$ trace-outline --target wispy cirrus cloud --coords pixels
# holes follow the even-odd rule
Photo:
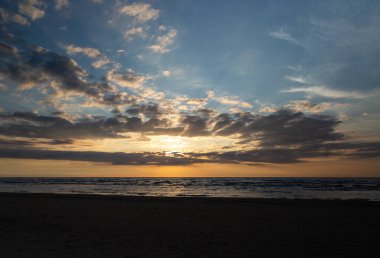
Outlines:
[[[244,108],[252,108],[252,106],[250,103],[243,101],[236,96],[216,96],[215,92],[213,91],[209,91],[207,94],[207,99],[213,100],[220,103],[225,105],[236,106]]]
[[[216,100],[222,104],[235,106],[239,106],[245,108],[252,108],[252,105],[250,103],[242,101],[237,98],[233,98],[228,96],[224,96],[214,99]]]
[[[281,92],[290,93],[305,93],[306,95],[311,97],[316,96],[340,99],[338,98],[357,99],[361,99],[370,97],[376,95],[375,93],[371,92],[349,91],[332,89],[325,86],[312,86],[308,87],[297,87],[284,90]]]
[[[286,76],[285,78],[290,81],[297,82],[297,83],[306,84],[310,83],[309,78],[308,76]]]
[[[348,106],[348,104],[340,103],[325,102],[319,103],[311,103],[310,101],[306,100],[293,100],[295,101],[290,101],[289,103],[284,105],[284,108],[288,108],[295,111],[299,112],[314,113],[319,113],[323,112],[327,110],[333,110],[346,107]]]
[[[285,67],[294,72],[299,72],[303,70],[303,67],[299,64],[295,65],[288,65]]]
[[[302,46],[304,47],[304,44],[299,41],[299,40],[292,36],[287,32],[286,32],[284,28],[280,28],[280,29],[271,31],[270,30],[269,35],[274,38],[286,41],[295,45]]]

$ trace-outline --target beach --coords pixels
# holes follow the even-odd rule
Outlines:
[[[7,257],[376,257],[380,255],[379,241],[380,231],[380,203],[363,200],[327,200],[220,198],[188,197],[133,197],[94,195],[9,193],[8,193],[0,193],[0,257]]]

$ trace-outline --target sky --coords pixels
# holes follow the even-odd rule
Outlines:
[[[50,1],[30,0],[3,0],[0,7],[0,176],[211,176],[220,177],[279,176],[322,177],[353,176],[380,176],[380,24],[380,1],[301,1],[153,0],[149,1],[61,0]]]

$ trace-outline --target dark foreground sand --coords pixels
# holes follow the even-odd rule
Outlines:
[[[9,194],[1,193],[0,198],[0,257],[163,257],[380,257],[380,203],[363,201],[283,200],[267,199],[222,199],[200,198],[159,198],[69,195],[29,194]]]

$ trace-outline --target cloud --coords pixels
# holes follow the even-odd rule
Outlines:
[[[20,3],[18,7],[19,12],[29,17],[32,21],[43,18],[45,14],[45,10],[41,9],[44,5],[44,3],[42,1],[38,0],[23,0],[25,1],[20,1]]]
[[[56,10],[60,10],[64,8],[67,8],[69,5],[69,0],[55,0],[55,8]]]
[[[113,118],[90,118],[84,119],[74,122],[59,116],[53,116],[41,115],[31,112],[16,112],[9,114],[2,114],[0,117],[3,122],[7,122],[0,125],[0,135],[11,137],[38,138],[47,139],[85,139],[108,138],[122,138],[122,136],[118,134],[124,130],[122,127],[121,122]]]
[[[0,51],[5,51],[8,55],[4,55],[0,67],[0,74],[4,81],[12,81],[20,90],[25,89],[36,88],[43,92],[47,93],[54,99],[69,94],[81,96],[85,96],[100,103],[104,103],[109,100],[112,95],[116,97],[116,88],[107,83],[101,82],[90,82],[89,77],[85,70],[78,65],[75,61],[65,56],[55,53],[43,48],[30,45],[20,40],[14,42],[18,47],[3,43],[0,47]],[[6,41],[7,37],[5,36],[2,38]],[[24,53],[20,56],[18,52]]]
[[[207,99],[209,100],[213,100],[225,105],[240,106],[238,107],[248,108],[252,108],[252,105],[249,103],[241,100],[236,96],[227,96],[217,97],[214,91],[208,91],[207,94]]]
[[[36,149],[36,146],[42,146],[40,145],[50,146],[65,145],[69,145],[74,144],[74,141],[70,139],[58,139],[48,140],[28,139],[18,139],[10,138],[8,139],[4,138],[0,138],[0,148],[16,149],[23,148],[31,148]]]
[[[287,32],[283,29],[285,28],[280,28],[279,30],[275,31],[270,31],[269,34],[272,37],[278,39],[283,40],[296,45],[303,46],[303,45],[300,41],[293,37]]]
[[[139,91],[139,95],[144,98],[147,99],[151,99],[157,101],[163,100],[165,98],[165,94],[162,92],[160,92],[148,87],[144,87],[146,88],[141,89],[141,91]]]
[[[127,72],[121,73],[115,70],[111,70],[107,73],[106,78],[106,79],[123,87],[126,87],[136,89],[141,87],[142,86],[146,79],[144,76],[133,71],[132,69],[129,69],[125,71]]]
[[[304,146],[297,148],[281,148],[261,149],[241,151],[216,152],[204,153],[200,153],[193,155],[196,157],[202,157],[210,162],[227,163],[242,163],[246,164],[265,163],[280,163],[280,164],[305,162],[305,159],[326,157],[357,158],[369,158],[380,157],[380,142],[364,143],[356,143],[349,142],[347,143],[327,143]]]
[[[138,36],[143,38],[147,37],[147,36],[143,28],[141,27],[134,27],[124,32],[124,38],[128,41],[130,41],[134,39]]]
[[[283,90],[282,92],[289,93],[307,93],[305,94],[312,97],[314,96],[318,96],[330,98],[337,98],[358,99],[367,98],[375,95],[373,94],[375,93],[365,93],[357,91],[348,91],[331,89],[327,87],[323,86],[311,86],[309,87],[300,87],[292,88],[287,90]]]
[[[23,26],[25,26],[29,25],[29,21],[23,16],[19,14],[11,12],[8,11],[2,8],[0,8],[0,17],[1,21],[6,23],[11,22],[13,22]]]
[[[375,142],[357,143],[347,142],[347,136],[342,132],[334,130],[341,122],[329,115],[307,115],[289,110],[281,110],[269,115],[255,115],[249,112],[232,114],[226,113],[219,114],[215,111],[210,109],[199,109],[190,114],[183,114],[179,125],[174,126],[166,117],[167,111],[155,103],[143,104],[136,103],[127,108],[125,115],[120,111],[114,113],[115,117],[92,117],[82,118],[72,121],[62,117],[60,113],[53,115],[42,115],[31,112],[15,112],[1,115],[0,136],[9,138],[1,138],[0,145],[0,157],[44,159],[57,159],[78,160],[98,162],[108,162],[127,165],[140,164],[187,164],[203,162],[230,163],[288,163],[301,162],[306,158],[311,158],[332,156],[341,157],[380,157],[380,143]],[[166,159],[156,153],[149,154],[123,153],[114,154],[99,152],[61,152],[39,149],[40,144],[51,145],[73,144],[75,139],[97,139],[126,137],[127,132],[134,132],[152,135],[169,135],[187,137],[196,137],[233,136],[239,140],[235,145],[244,145],[246,150],[237,150],[225,152],[191,153],[186,153],[178,160]]]
[[[226,105],[230,105],[239,106],[245,108],[252,108],[252,105],[247,102],[242,101],[236,98],[232,98],[228,96],[225,96],[213,99],[221,103]]]
[[[201,106],[205,105],[207,101],[207,100],[200,98],[184,98],[180,100],[183,101],[186,103],[186,104],[200,107]]]
[[[164,70],[163,72],[162,70],[162,75],[165,77],[169,77],[171,74],[172,73],[168,70]]]
[[[177,34],[177,30],[173,29],[170,29],[167,33],[167,34],[157,37],[156,43],[147,47],[152,51],[158,53],[166,53],[170,51],[169,46],[172,45]]]
[[[262,149],[243,151],[211,152],[205,153],[186,153],[169,156],[164,153],[154,152],[135,153],[109,152],[81,151],[67,151],[43,150],[28,148],[28,142],[20,142],[19,148],[0,148],[0,157],[5,158],[31,159],[46,160],[66,160],[108,163],[115,165],[188,165],[196,163],[240,163],[247,164],[268,163],[283,164],[304,162],[303,159],[308,158],[337,156],[349,158],[355,157],[358,158],[371,158],[380,156],[380,142],[368,143],[357,143],[329,144],[304,148],[294,149],[285,148],[273,149]]]
[[[308,77],[300,76],[286,76],[285,78],[290,81],[296,82],[302,84],[308,84],[309,82]]]
[[[7,59],[12,58],[18,56],[18,49],[16,47],[2,43],[0,41],[0,54],[2,58],[2,61],[6,62]]]
[[[104,58],[100,59],[96,61],[95,61],[91,64],[93,67],[98,69],[110,63],[109,59],[107,58]]]
[[[168,156],[163,153],[121,153],[117,153],[81,151],[64,151],[42,150],[38,150],[18,149],[14,150],[10,149],[0,149],[0,157],[7,158],[37,159],[42,160],[63,160],[84,161],[106,163],[110,163],[116,165],[187,165],[196,162],[204,162],[201,159],[191,158],[178,154],[177,156]]]
[[[30,52],[28,56],[24,56],[14,55],[6,60],[1,67],[0,72],[2,75],[18,83],[22,87],[32,87],[36,85],[48,82],[49,78],[54,79],[59,82],[63,88],[75,90],[85,90],[86,84],[82,78],[86,75],[85,71],[78,66],[75,61],[55,53],[46,50],[44,49],[35,48],[31,49],[25,49]]]
[[[88,47],[80,47],[72,45],[68,45],[64,47],[69,55],[78,54],[82,54],[90,58],[97,59],[99,60],[92,62],[92,66],[96,68],[100,68],[110,63],[110,60],[103,54],[97,49]]]
[[[287,65],[286,67],[290,70],[294,72],[299,72],[303,70],[303,67],[299,64],[297,65]]]
[[[238,137],[240,145],[251,146],[258,146],[265,148],[299,146],[321,143],[328,141],[344,141],[345,135],[334,130],[340,122],[330,116],[306,115],[302,113],[288,110],[281,110],[268,115],[259,115],[248,112],[240,112],[219,114],[203,107],[208,100],[215,98],[227,104],[241,105],[239,99],[218,97],[212,92],[208,92],[208,99],[193,99],[185,97],[173,99],[171,104],[166,100],[161,100],[159,108],[154,102],[150,104],[139,103],[142,99],[123,93],[119,93],[108,83],[88,82],[86,72],[71,59],[44,49],[37,48],[19,43],[18,47],[7,45],[0,48],[8,55],[0,67],[0,72],[9,79],[21,85],[25,84],[36,85],[47,84],[54,89],[63,92],[72,92],[81,94],[106,105],[130,105],[126,114],[118,114],[113,117],[108,117],[67,121],[60,117],[56,118],[22,114],[3,115],[1,120],[8,120],[0,127],[0,134],[7,136],[45,138],[49,139],[94,138],[114,138],[128,132],[147,132],[157,135],[174,135],[186,137],[209,136]],[[107,80],[120,86],[136,89],[147,96],[144,92],[145,88],[141,88],[147,77],[130,70],[123,73],[112,69],[106,75]],[[182,113],[177,110],[173,109],[174,105],[185,105],[197,106],[199,110],[192,108]],[[151,89],[152,97],[160,93]],[[24,55],[18,55],[19,48],[23,50]],[[294,103],[298,105],[306,103]]]
[[[135,116],[142,114],[146,117],[150,118],[157,117],[161,115],[163,111],[160,108],[158,104],[154,103],[149,103],[151,104],[145,104],[137,105],[137,104],[130,107],[125,111],[128,115]]]
[[[133,3],[130,5],[125,5],[119,9],[119,12],[127,16],[130,16],[134,18],[139,22],[144,23],[148,21],[155,20],[159,17],[159,10],[155,9],[152,8],[150,4],[142,3]]]
[[[119,112],[114,112],[115,116],[107,117],[82,117],[73,121],[58,115],[41,115],[31,112],[17,112],[0,115],[1,122],[0,129],[0,136],[9,137],[17,137],[37,139],[41,140],[48,139],[60,140],[67,139],[99,139],[122,138],[129,138],[125,133],[134,132],[140,133],[147,132],[160,135],[179,134],[183,128],[169,127],[167,119],[160,117],[162,111],[155,104],[147,105],[132,104],[127,110],[125,115]]]
[[[7,88],[8,87],[4,84],[0,83],[0,92],[3,91],[5,91]]]
[[[344,134],[335,132],[335,127],[342,123],[331,116],[323,115],[313,115],[309,116],[302,113],[284,109],[282,109],[269,115],[254,115],[248,112],[243,113],[218,115],[215,119],[213,131],[216,135],[227,136],[236,134],[240,135],[240,139],[250,140],[249,142],[255,141],[258,146],[266,147],[281,146],[296,146],[308,144],[313,144],[328,141],[344,140]]]
[[[203,136],[210,135],[210,133],[207,129],[207,125],[208,119],[207,117],[201,116],[188,115],[182,120],[182,124],[186,127],[184,127],[184,131],[182,132],[182,136],[194,137],[195,136]]]
[[[102,55],[100,51],[98,49],[86,47],[80,47],[72,45],[66,45],[65,48],[68,54],[83,54],[89,57],[94,58],[98,57]]]
[[[129,105],[134,104],[137,102],[138,98],[135,96],[129,95],[125,92],[120,92],[122,93],[117,93],[105,94],[101,100],[97,100],[101,103],[107,105]]]
[[[334,103],[324,102],[316,104],[315,103],[311,103],[307,100],[294,100],[296,101],[291,101],[287,104],[283,106],[286,108],[291,109],[298,112],[302,112],[319,113],[323,112],[327,110],[330,110],[342,108],[347,106],[349,104],[338,103]]]
[[[279,109],[273,106],[263,106],[265,107],[261,107],[259,111],[259,112],[266,113],[273,113],[277,111]]]

